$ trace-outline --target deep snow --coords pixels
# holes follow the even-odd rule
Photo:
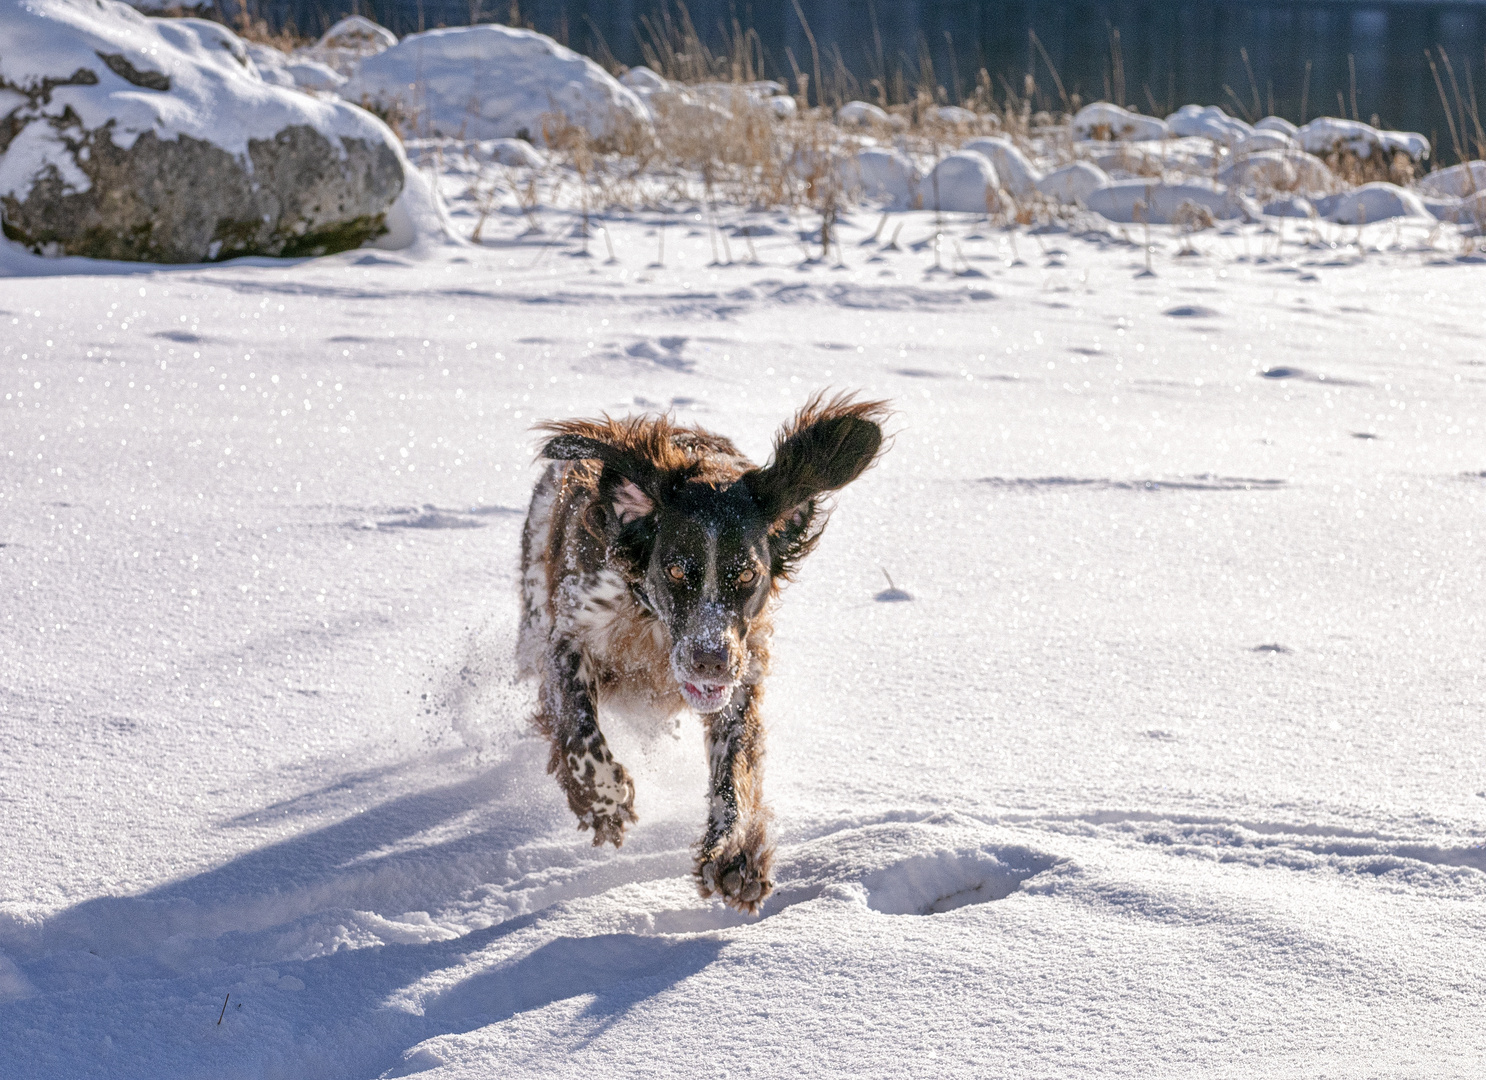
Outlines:
[[[1479,315],[1486,264],[1428,225],[1238,224],[1183,240],[1156,227],[1148,275],[1140,228],[1008,233],[957,215],[927,214],[848,214],[824,263],[805,219],[633,214],[582,241],[568,215],[497,213],[480,248],[449,245],[168,270],[1,256],[0,290],[0,836],[0,1075],[7,1077],[741,1076],[1478,1076],[1486,1056],[1486,772],[1481,763],[1486,341]],[[774,427],[813,390],[829,384],[893,398],[896,439],[881,465],[851,487],[779,614],[766,788],[777,815],[779,892],[758,921],[697,900],[686,876],[705,805],[699,725],[655,733],[605,726],[638,781],[641,822],[618,854],[578,834],[524,722],[532,690],[511,682],[518,532],[533,477],[531,423],[542,417],[667,408],[728,433],[762,459]],[[468,234],[474,200],[455,200],[455,221]]]

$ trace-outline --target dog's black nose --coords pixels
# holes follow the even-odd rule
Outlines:
[[[727,649],[722,646],[699,645],[693,647],[691,662],[692,671],[699,679],[718,682],[728,682],[729,668],[729,657]]]

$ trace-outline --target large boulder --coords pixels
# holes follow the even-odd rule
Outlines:
[[[556,120],[585,129],[590,137],[602,142],[650,125],[649,112],[638,96],[592,61],[533,31],[492,24],[434,30],[409,36],[379,54],[366,58],[340,93],[346,99],[383,108],[397,108],[410,117],[417,134],[483,139],[522,137],[541,144]]]
[[[38,253],[159,262],[208,261],[243,255],[310,255],[353,248],[385,232],[387,213],[403,188],[405,159],[392,132],[372,115],[340,101],[324,101],[262,80],[242,41],[221,25],[192,19],[153,19],[116,0],[29,0],[0,3],[0,220],[6,236]]]

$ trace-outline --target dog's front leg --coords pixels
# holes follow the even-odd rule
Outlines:
[[[759,710],[760,687],[744,685],[737,688],[730,703],[720,711],[705,717],[710,769],[710,810],[707,832],[700,843],[694,873],[702,897],[719,895],[726,903],[744,912],[755,913],[774,887],[770,877],[773,855],[768,835],[769,812],[762,799],[763,728]]]
[[[626,769],[615,760],[598,725],[594,690],[586,675],[581,650],[574,642],[553,642],[540,696],[541,710],[536,723],[551,742],[548,771],[555,774],[582,829],[593,829],[595,847],[607,841],[621,847],[626,824],[638,821],[633,808],[634,785]]]

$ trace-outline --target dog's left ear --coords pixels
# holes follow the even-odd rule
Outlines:
[[[786,576],[795,562],[812,549],[824,522],[817,522],[819,497],[846,486],[874,463],[884,445],[882,425],[889,411],[885,401],[854,401],[848,394],[829,399],[817,394],[779,434],[770,464],[742,477],[764,517],[770,522],[776,576]]]

